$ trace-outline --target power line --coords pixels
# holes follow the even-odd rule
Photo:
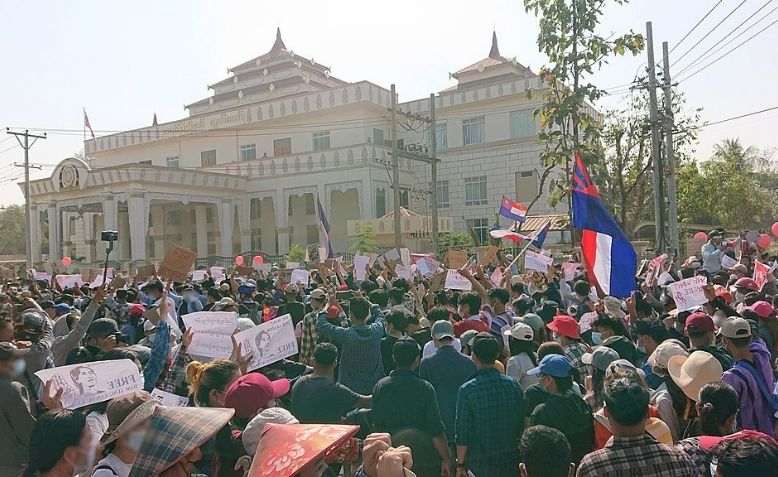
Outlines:
[[[724,58],[738,49],[777,23],[778,23],[778,18],[765,27],[736,46],[714,60],[706,64],[706,65],[687,76],[677,82],[679,83],[683,82],[693,77]]]
[[[695,48],[706,39],[720,26],[736,12],[741,7],[745,4],[747,0],[742,0],[734,9],[715,25],[701,38],[677,59],[674,61],[673,66],[679,62]]]
[[[776,110],[778,110],[778,106],[775,106],[767,108],[761,110],[730,117],[712,122],[709,122],[695,128],[696,129],[702,129],[707,127],[724,123],[740,119],[757,115]]]
[[[723,43],[731,34],[735,32],[748,21],[768,5],[775,0],[768,0],[766,3],[732,30],[725,36],[690,63],[682,68],[678,73],[681,74],[697,64],[713,55],[708,55],[712,50]],[[736,40],[770,16],[774,12],[778,10],[778,6],[777,6],[736,35],[730,40],[730,43]],[[715,50],[713,54],[717,53],[724,49],[729,43]]]
[[[720,0],[690,29],[671,49],[670,52],[671,53],[685,41],[700,25],[724,0]]]

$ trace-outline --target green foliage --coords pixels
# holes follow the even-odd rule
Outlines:
[[[0,240],[0,255],[14,255],[25,254],[25,214],[23,206],[15,205],[11,205],[0,210],[0,230],[2,230],[2,237]]]
[[[769,153],[761,152],[752,147],[745,147],[736,139],[727,139],[715,146],[713,155],[710,160],[700,163],[688,162],[679,169],[678,186],[678,198],[679,216],[682,222],[703,224],[720,225],[730,229],[745,229],[766,228],[778,218],[778,195],[774,185],[778,183],[778,172],[770,167]]]
[[[586,80],[608,62],[609,57],[630,53],[636,55],[644,49],[644,41],[642,35],[629,32],[621,36],[602,37],[596,31],[601,19],[606,0],[524,0],[525,9],[538,17],[540,30],[537,42],[539,48],[549,59],[549,64],[541,69],[540,75],[549,88],[540,107],[535,113],[540,122],[541,128],[538,138],[546,146],[540,157],[544,165],[538,194],[529,204],[530,209],[543,193],[547,181],[550,201],[553,206],[568,193],[569,175],[569,164],[574,152],[579,149],[587,163],[601,151],[599,143],[602,126],[599,118],[595,117],[591,105],[606,92]],[[614,4],[623,5],[628,0],[612,0]],[[566,165],[565,170],[559,170],[562,165]]]
[[[354,253],[358,252],[365,253],[373,253],[377,251],[378,247],[376,240],[376,236],[371,226],[365,225],[360,231],[356,238],[352,242],[350,246],[350,251]]]
[[[438,239],[439,248],[438,252],[440,257],[450,248],[465,249],[474,246],[473,239],[469,233],[457,232],[445,232],[439,234]]]
[[[287,260],[294,262],[300,262],[304,261],[306,253],[305,247],[299,244],[292,244],[289,248],[287,255]]]

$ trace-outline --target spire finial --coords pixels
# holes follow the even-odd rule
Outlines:
[[[488,56],[491,58],[498,59],[501,57],[498,46],[497,36],[495,30],[493,30],[492,41],[491,48]]]
[[[280,27],[277,27],[276,37],[275,40],[274,44],[272,48],[273,51],[282,50],[286,50],[286,47],[283,41],[281,36]]]

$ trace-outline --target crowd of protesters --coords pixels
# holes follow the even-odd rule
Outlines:
[[[471,283],[471,291],[446,290],[440,272],[399,279],[392,261],[375,260],[361,281],[347,267],[310,264],[310,283],[288,283],[288,273],[274,265],[269,273],[232,274],[221,280],[168,282],[152,277],[113,287],[58,289],[56,281],[6,280],[0,300],[0,476],[34,476],[278,476],[526,476],[769,476],[778,473],[776,364],[778,360],[778,287],[771,258],[741,239],[726,241],[720,231],[712,231],[699,255],[641,270],[635,293],[624,299],[600,295],[581,266],[573,270],[561,260],[544,273],[520,273],[503,252],[491,263],[468,262],[457,271]],[[298,354],[247,372],[249,358],[235,340],[231,359],[202,360],[187,353],[195,334],[181,317],[196,311],[236,312],[241,331],[290,314],[297,334]],[[34,373],[52,367],[128,358],[139,366],[145,389],[77,409],[64,409],[56,383],[40,381]],[[704,275],[707,304],[679,312],[668,289],[673,282]],[[188,399],[188,406],[165,407],[150,396],[155,388]],[[773,267],[760,287],[752,276],[756,262]],[[736,266],[722,267],[722,257],[734,259]]]

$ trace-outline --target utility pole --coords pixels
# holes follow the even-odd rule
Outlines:
[[[431,227],[433,252],[439,254],[438,243],[438,209],[437,186],[437,160],[436,156],[437,152],[436,122],[435,95],[433,92],[430,96],[430,138],[431,152],[430,156],[431,160],[431,198],[430,196],[432,228]]]
[[[664,108],[664,143],[665,149],[664,160],[666,161],[667,179],[668,219],[668,244],[672,253],[677,256],[680,247],[677,205],[676,170],[674,158],[673,138],[674,122],[672,103],[672,87],[669,62],[668,42],[662,42],[663,54],[663,80],[664,99],[665,103]]]
[[[664,210],[664,197],[662,179],[663,170],[660,152],[660,145],[661,141],[659,125],[656,88],[657,88],[653,45],[652,22],[646,22],[646,38],[648,62],[650,120],[651,132],[651,155],[653,162],[654,199],[655,219],[655,251],[665,250]]]
[[[7,134],[14,135],[16,139],[24,150],[24,165],[23,163],[25,178],[25,238],[26,260],[26,269],[31,269],[33,265],[32,256],[31,231],[31,219],[30,188],[29,171],[30,167],[29,160],[29,150],[38,139],[46,139],[46,132],[41,135],[31,134],[28,129],[23,132],[11,131],[10,128],[6,128]],[[33,138],[32,144],[28,141],[31,137]]]
[[[402,240],[400,214],[400,191],[399,166],[398,145],[396,117],[396,88],[393,83],[391,86],[391,130],[392,152],[392,164],[393,172],[392,176],[393,186],[394,229],[394,235],[395,247],[399,250],[402,245]]]

